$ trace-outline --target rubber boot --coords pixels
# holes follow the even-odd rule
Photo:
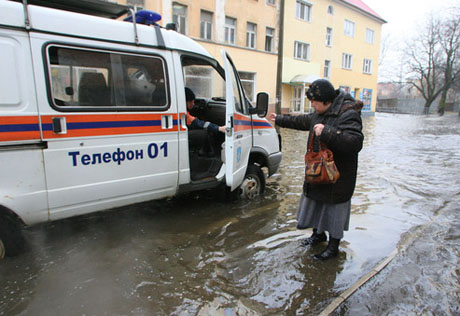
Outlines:
[[[302,245],[307,246],[313,246],[322,242],[327,241],[327,237],[325,233],[326,232],[323,232],[319,234],[317,233],[317,229],[313,229],[313,234],[308,238],[302,241]]]
[[[339,252],[339,249],[340,239],[330,238],[327,248],[322,252],[314,255],[314,258],[317,259],[321,260],[325,260],[333,258],[337,256]]]

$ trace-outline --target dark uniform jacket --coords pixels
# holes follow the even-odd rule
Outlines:
[[[312,134],[314,125],[321,123],[325,125],[319,140],[328,147],[333,153],[335,162],[340,174],[339,180],[334,184],[310,184],[304,181],[304,194],[311,199],[328,203],[341,203],[350,200],[354,192],[356,181],[358,162],[358,154],[363,145],[362,123],[360,110],[354,109],[355,100],[347,93],[340,91],[330,108],[324,113],[320,115],[313,113],[295,116],[283,115],[278,115],[275,122],[278,126],[283,127],[301,130],[309,130]]]

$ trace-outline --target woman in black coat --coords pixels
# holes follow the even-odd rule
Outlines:
[[[338,254],[338,249],[340,241],[343,237],[344,230],[348,230],[351,210],[351,198],[355,188],[358,163],[358,154],[363,145],[362,122],[360,114],[362,103],[353,99],[350,95],[341,90],[335,90],[330,82],[321,78],[312,83],[306,94],[316,112],[308,114],[295,116],[270,114],[270,119],[274,121],[277,126],[300,130],[307,130],[316,135],[325,146],[333,152],[335,163],[341,176],[335,184],[311,184],[305,181],[297,215],[298,229],[313,228],[313,234],[303,242],[308,245],[313,245],[328,240],[325,231],[329,231],[329,242],[327,248],[322,252],[313,256],[317,259],[325,260],[334,257]]]

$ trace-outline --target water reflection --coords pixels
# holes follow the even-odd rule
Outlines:
[[[353,199],[350,228],[341,244],[339,257],[326,263],[317,263],[310,257],[325,245],[312,249],[300,246],[300,240],[311,232],[296,230],[295,216],[303,181],[303,159],[308,133],[283,129],[283,161],[279,172],[267,181],[267,195],[252,203],[241,202],[230,204],[216,200],[212,192],[141,204],[120,209],[62,221],[33,228],[27,232],[31,243],[31,251],[21,256],[0,261],[0,315],[66,315],[70,314],[113,315],[216,315],[317,314],[338,294],[356,281],[396,248],[401,239],[436,218],[452,216],[445,210],[459,204],[460,196],[460,154],[458,147],[460,136],[459,121],[455,115],[441,118],[383,114],[364,118],[365,147],[360,154],[357,189]],[[426,239],[430,251],[439,253],[438,258],[445,258],[455,268],[455,243],[460,233],[457,221],[444,220],[433,233],[444,236],[441,242],[434,237]],[[415,276],[407,262],[402,261],[399,274]],[[385,301],[379,304],[378,297],[371,304],[375,310],[385,311]],[[429,267],[432,263],[428,260],[417,260],[417,265]],[[404,290],[409,298],[414,288],[407,285]],[[434,279],[436,286],[442,287],[443,278]],[[426,302],[428,307],[438,304],[434,298]],[[365,296],[356,299],[355,305],[365,300]],[[347,306],[351,316],[354,303]],[[383,296],[386,285],[380,284],[382,291]]]

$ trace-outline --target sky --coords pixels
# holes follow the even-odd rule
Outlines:
[[[382,26],[382,40],[386,39],[387,51],[384,56],[382,65],[380,65],[379,77],[379,81],[394,79],[394,68],[400,68],[401,61],[400,54],[404,41],[414,36],[421,27],[426,17],[432,12],[439,15],[446,11],[447,8],[455,6],[460,7],[460,0],[362,0],[366,4],[388,22]]]

